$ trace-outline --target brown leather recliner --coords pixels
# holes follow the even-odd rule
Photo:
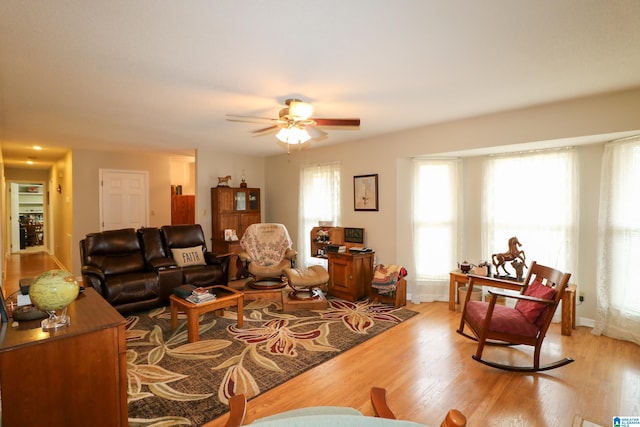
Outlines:
[[[228,285],[228,255],[220,256],[207,252],[202,229],[199,224],[187,226],[166,226],[166,230],[152,227],[137,230],[131,229],[112,230],[88,234],[80,242],[80,251],[82,263],[82,274],[86,285],[94,288],[113,306],[121,313],[125,314],[167,305],[174,288],[183,284],[192,284],[199,286]],[[171,254],[171,248],[195,248],[202,250],[203,265],[180,267]]]
[[[80,252],[83,265],[81,270],[86,285],[92,286],[113,306],[122,314],[153,308],[164,304],[160,297],[159,280],[158,274],[154,271],[146,269],[142,247],[134,229],[121,229],[87,234],[85,238],[80,241]]]
[[[182,270],[178,268],[173,258],[166,256],[161,236],[160,229],[156,227],[144,227],[137,230],[138,238],[142,246],[146,270],[157,272],[159,279],[159,288],[160,300],[165,304],[169,304],[169,297],[173,292],[174,288],[184,283],[183,278]]]
[[[171,257],[182,271],[183,275],[183,283],[199,286],[228,285],[228,267],[230,254],[226,254],[218,255],[211,252],[208,252],[202,227],[198,224],[188,224],[186,225],[167,225],[161,227],[162,240],[166,256]],[[200,265],[186,265],[180,267],[178,262],[173,255],[172,250],[185,250],[183,249],[196,248],[202,251],[203,261]]]

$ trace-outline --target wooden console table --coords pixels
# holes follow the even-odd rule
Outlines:
[[[20,323],[18,327],[11,327],[11,323],[2,323],[0,331],[0,385],[2,404],[2,426],[79,426],[86,425],[110,427],[128,425],[125,319],[92,288],[88,288],[67,309],[72,321],[69,326],[49,331],[42,331],[39,320]]]
[[[575,322],[576,310],[576,292],[577,286],[574,284],[569,284],[563,295],[562,304],[562,310],[561,331],[562,335],[571,336],[572,330],[576,328]],[[455,311],[457,288],[466,285],[468,280],[467,275],[459,270],[450,271],[449,296],[449,310]],[[482,285],[491,286],[488,283]]]

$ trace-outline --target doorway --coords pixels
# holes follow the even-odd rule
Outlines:
[[[45,184],[42,182],[10,182],[10,209],[11,253],[34,252],[39,252],[45,250],[45,213],[44,206]]]

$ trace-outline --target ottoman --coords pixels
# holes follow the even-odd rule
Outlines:
[[[287,284],[291,287],[292,291],[287,293],[283,292],[283,310],[306,309],[326,309],[327,303],[321,288],[327,284],[329,280],[329,275],[325,267],[317,266],[312,266],[307,269],[291,268],[286,268],[282,271],[287,280]]]

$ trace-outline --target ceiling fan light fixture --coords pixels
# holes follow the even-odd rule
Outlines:
[[[282,143],[287,145],[288,153],[291,145],[297,145],[301,147],[310,140],[318,141],[327,137],[327,133],[320,128],[325,126],[335,128],[358,128],[360,125],[360,118],[343,119],[339,118],[318,118],[312,117],[314,109],[310,103],[294,98],[290,98],[285,101],[286,107],[279,110],[278,118],[247,116],[231,114],[227,114],[229,121],[252,123],[267,123],[270,125],[251,132],[258,136],[268,133],[277,132],[275,136]]]
[[[288,102],[289,108],[289,116],[299,120],[307,120],[313,113],[313,106],[310,104],[302,101],[296,100],[291,100]]]
[[[283,128],[276,134],[276,138],[285,143],[293,145],[297,144],[301,144],[306,142],[312,138],[306,130],[307,129],[300,128],[296,126],[290,126],[292,127]]]

